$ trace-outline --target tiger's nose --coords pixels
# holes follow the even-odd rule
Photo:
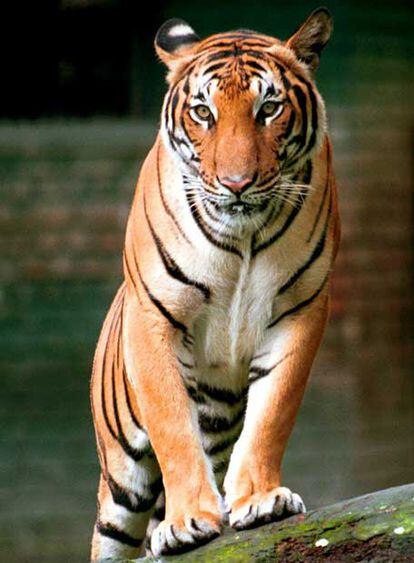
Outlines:
[[[256,179],[256,175],[253,177],[249,176],[233,175],[235,176],[223,177],[224,178],[217,177],[220,184],[226,187],[235,193],[240,193],[244,191],[254,183]]]

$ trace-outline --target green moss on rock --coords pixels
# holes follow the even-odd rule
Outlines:
[[[202,563],[245,563],[254,561],[258,563],[279,562],[284,563],[308,561],[319,562],[357,561],[368,560],[373,563],[390,562],[414,562],[414,485],[405,485],[366,495],[345,501],[279,522],[242,532],[227,530],[221,537],[206,545],[184,554],[158,558],[140,558],[140,563],[158,562],[185,563],[196,561]]]

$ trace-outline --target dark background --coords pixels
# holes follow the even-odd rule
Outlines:
[[[140,163],[154,140],[165,85],[163,66],[156,60],[152,44],[157,29],[169,16],[185,18],[201,36],[244,26],[286,39],[318,4],[307,1],[151,1],[149,14],[134,0],[43,0],[39,2],[16,2],[3,5],[5,34],[0,131],[0,429],[0,559],[9,562],[87,561],[94,516],[98,469],[88,398],[88,385],[93,353],[100,327],[121,276],[121,254],[126,220]],[[326,102],[334,146],[344,234],[334,276],[332,316],[285,459],[285,483],[302,494],[309,509],[377,489],[409,482],[414,477],[413,424],[413,236],[414,46],[413,41],[414,15],[411,1],[326,1],[335,18],[335,34],[323,55],[317,81]]]

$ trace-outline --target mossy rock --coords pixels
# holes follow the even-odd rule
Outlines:
[[[371,563],[414,562],[414,483],[369,494],[290,518],[282,522],[269,524],[249,531],[239,532],[228,530],[219,538],[204,546],[184,554],[157,558],[139,558],[138,562],[181,562],[220,563],[277,562],[286,563],[307,561],[336,563],[340,562],[367,561]]]

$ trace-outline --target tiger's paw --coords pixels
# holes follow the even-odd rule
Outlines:
[[[229,522],[232,527],[238,530],[252,528],[267,523],[280,520],[296,514],[306,512],[305,506],[301,498],[298,494],[291,492],[287,487],[278,487],[266,493],[256,493],[250,496],[242,498],[233,503],[229,517]]]
[[[184,518],[170,521],[166,520],[160,523],[154,531],[151,538],[151,550],[154,556],[177,554],[188,551],[207,543],[219,535],[222,530],[222,521],[221,517],[208,512],[199,512],[196,517],[188,516]]]

